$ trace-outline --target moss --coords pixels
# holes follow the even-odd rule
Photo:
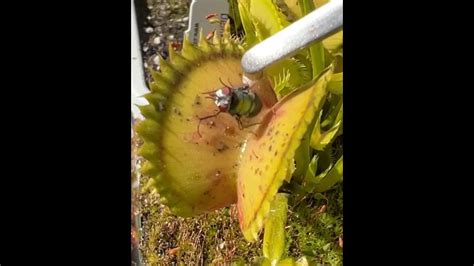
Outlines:
[[[339,243],[339,238],[343,238],[343,229],[342,225],[343,221],[342,188],[342,184],[339,184],[332,190],[322,194],[318,194],[308,197],[296,206],[292,208],[288,215],[287,236],[287,255],[297,258],[303,256],[307,256],[315,259],[317,263],[333,265],[342,265],[342,248]]]

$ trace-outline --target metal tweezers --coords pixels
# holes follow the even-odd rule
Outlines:
[[[332,0],[324,5],[298,20],[274,35],[266,39],[253,47],[245,53],[242,59],[241,64],[246,76],[251,79],[257,79],[265,68],[277,62],[294,54],[315,42],[320,41],[342,29],[343,21],[342,17],[343,9],[342,0]]]

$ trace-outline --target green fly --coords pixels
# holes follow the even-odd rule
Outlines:
[[[251,91],[249,85],[245,84],[240,87],[234,88],[223,83],[219,77],[219,80],[224,87],[214,91],[203,93],[208,95],[206,98],[213,100],[219,111],[215,114],[200,118],[200,121],[198,125],[198,133],[200,136],[199,129],[201,121],[207,119],[218,116],[221,113],[227,113],[235,117],[239,125],[240,129],[243,129],[240,117],[254,117],[259,113],[262,107],[261,101],[255,93]]]

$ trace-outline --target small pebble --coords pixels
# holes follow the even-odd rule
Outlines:
[[[160,56],[155,56],[153,59],[154,64],[159,65],[160,60],[159,57]]]
[[[169,7],[166,5],[161,5],[157,7],[159,8],[159,9],[163,11],[167,9]]]
[[[174,35],[170,35],[166,38],[169,40],[173,40],[174,39]]]
[[[159,14],[161,17],[165,17],[169,15],[171,12],[169,11],[163,11],[163,10],[159,12]]]
[[[157,45],[161,43],[161,38],[160,37],[156,37],[155,39],[154,37],[153,43]]]
[[[153,32],[153,28],[151,27],[147,27],[145,30],[146,33],[152,33]]]

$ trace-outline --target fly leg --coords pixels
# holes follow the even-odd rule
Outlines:
[[[238,122],[239,128],[241,130],[245,129],[244,128],[243,124],[240,118],[240,116],[236,115],[234,116],[237,122]]]
[[[261,122],[254,123],[243,125],[241,118],[239,116],[235,116],[236,121],[238,122],[239,128],[241,130],[243,130],[251,127],[257,125],[261,124]],[[246,131],[253,134],[256,136],[257,136],[257,134],[251,130],[250,131]]]
[[[200,137],[202,137],[202,135],[200,133],[200,125],[202,121],[213,117],[217,117],[221,112],[220,110],[215,114],[199,118],[199,122],[197,128],[197,132]]]

